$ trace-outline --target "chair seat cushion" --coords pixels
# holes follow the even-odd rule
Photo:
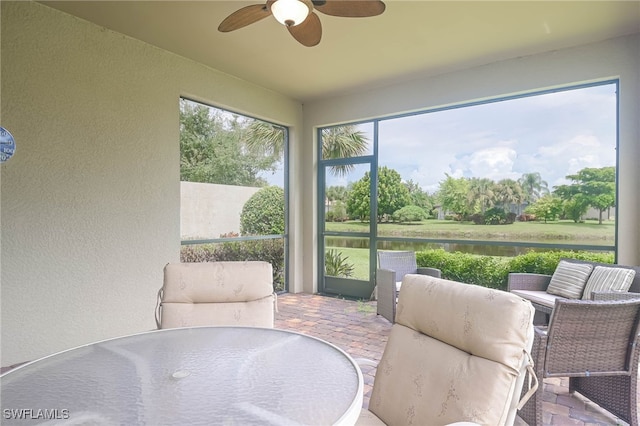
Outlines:
[[[355,425],[358,426],[386,426],[384,422],[373,413],[366,409],[362,409],[359,417]],[[481,426],[477,423],[473,422],[462,421],[448,424],[447,426]]]
[[[200,326],[241,326],[264,327],[274,324],[274,310],[275,296],[271,294],[263,298],[246,302],[208,303],[177,303],[167,302],[163,303],[163,312],[161,322],[161,328],[191,327]]]
[[[511,293],[515,294],[521,297],[534,303],[548,307],[552,309],[554,307],[556,299],[563,299],[563,297],[556,295],[551,294],[544,291],[520,290],[512,290]]]

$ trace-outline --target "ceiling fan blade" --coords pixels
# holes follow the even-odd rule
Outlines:
[[[224,32],[233,31],[249,25],[267,17],[271,15],[270,10],[263,4],[257,4],[244,7],[238,10],[230,15],[222,21],[218,28],[219,31]]]
[[[316,10],[328,15],[344,17],[367,17],[381,15],[385,10],[386,7],[382,0],[328,0],[324,1],[313,1]]]
[[[305,46],[310,47],[317,45],[320,42],[322,34],[322,26],[319,17],[312,11],[305,20],[299,25],[288,27],[290,34],[299,42]]]

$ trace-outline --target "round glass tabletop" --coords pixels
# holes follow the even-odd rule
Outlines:
[[[302,334],[276,329],[240,327],[197,327],[159,330],[94,343],[56,354],[22,366],[0,377],[3,424],[38,424],[54,420],[66,424],[119,425],[187,425],[240,424],[309,425],[354,424],[362,406],[363,382],[359,367],[345,352],[327,342]]]

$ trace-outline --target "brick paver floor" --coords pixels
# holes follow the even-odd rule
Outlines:
[[[344,350],[355,358],[365,358],[379,362],[392,325],[381,316],[376,315],[376,302],[361,302],[308,294],[283,294],[278,296],[279,311],[276,315],[275,327],[291,330],[314,336],[330,342]],[[568,379],[554,379],[544,379],[543,425],[574,425],[578,426],[605,425],[627,425],[581,396],[568,394]],[[364,404],[367,407],[374,380],[375,368],[362,367],[365,387]],[[522,426],[526,424],[518,418],[515,425]],[[9,370],[13,367],[3,367],[0,372]]]
[[[296,331],[323,339],[339,347],[355,358],[367,358],[379,362],[392,325],[384,318],[377,315],[375,302],[361,302],[308,294],[284,294],[277,297],[279,310],[276,316],[276,327]],[[568,394],[568,379],[554,379],[544,379],[544,406],[543,421],[545,425],[625,425],[625,423],[579,395]],[[364,403],[367,407],[372,388],[375,372],[373,368],[363,367],[365,387]],[[527,425],[521,419],[517,419],[516,425]]]

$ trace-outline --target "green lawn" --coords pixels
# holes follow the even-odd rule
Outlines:
[[[564,244],[581,244],[612,245],[614,241],[615,229],[615,222],[607,221],[600,225],[595,221],[588,221],[584,223],[575,223],[571,221],[558,221],[546,223],[540,222],[518,222],[508,225],[476,225],[470,222],[462,222],[430,220],[415,224],[382,223],[378,225],[379,236],[468,240],[500,240],[514,242],[520,241],[533,242],[560,242]],[[341,252],[344,257],[348,257],[348,262],[354,265],[354,278],[368,280],[369,274],[369,249],[364,248],[327,247]],[[350,221],[341,223],[327,223],[327,230],[337,232],[368,232],[370,224],[356,221]]]
[[[574,241],[589,241],[598,240],[604,243],[613,243],[615,234],[615,221],[606,221],[599,225],[597,221],[587,221],[583,223],[575,223],[571,221],[537,222],[518,222],[508,225],[476,225],[471,222],[461,222],[438,220],[429,220],[413,224],[385,223],[378,224],[378,235],[385,236],[423,238],[466,239],[484,240],[499,239],[511,241],[533,241],[562,240],[567,243]],[[340,223],[326,223],[327,231],[346,232],[368,232],[370,223],[355,221],[349,221]]]
[[[354,273],[351,278],[366,280],[369,280],[369,249],[334,247],[329,248],[341,252],[343,258],[349,258],[346,260],[354,266]]]

